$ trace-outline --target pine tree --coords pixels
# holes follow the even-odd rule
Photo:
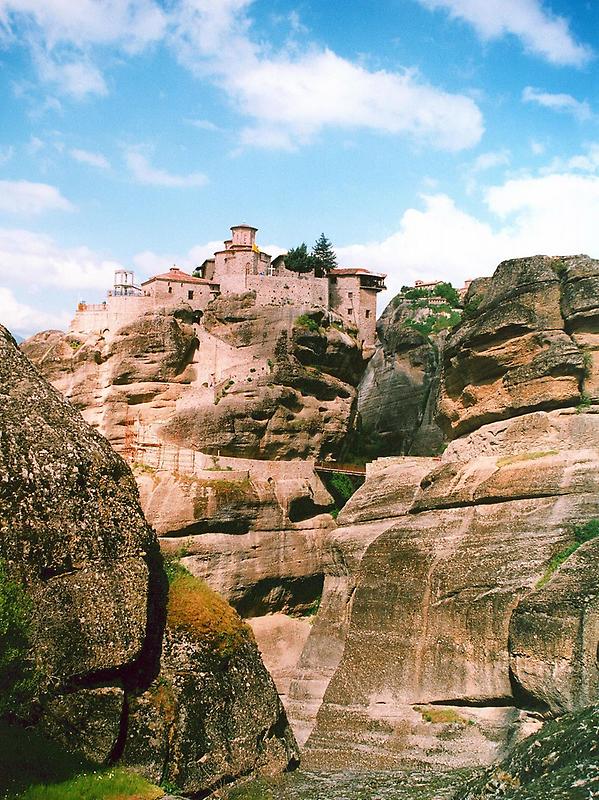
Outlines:
[[[313,246],[311,255],[314,261],[314,266],[316,274],[322,274],[326,275],[332,269],[337,268],[337,260],[331,242],[327,238],[323,232]]]
[[[289,250],[285,257],[285,265],[286,269],[300,273],[304,273],[311,272],[314,268],[314,258],[308,253],[306,244],[302,243],[297,247]]]

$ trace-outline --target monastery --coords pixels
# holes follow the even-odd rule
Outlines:
[[[358,268],[331,270],[325,277],[317,277],[312,273],[299,273],[286,269],[284,255],[273,258],[260,250],[256,243],[257,228],[244,224],[231,227],[232,238],[225,241],[224,246],[190,275],[174,266],[166,273],[153,276],[136,287],[133,272],[123,270],[115,272],[115,285],[104,302],[99,304],[80,303],[69,330],[75,334],[103,333],[107,330],[113,331],[154,308],[184,304],[191,306],[194,311],[202,312],[211,300],[219,296],[255,292],[257,305],[290,305],[310,307],[319,306],[339,314],[347,326],[357,330],[357,337],[364,348],[373,347],[376,336],[376,305],[378,292],[384,289],[385,275]]]

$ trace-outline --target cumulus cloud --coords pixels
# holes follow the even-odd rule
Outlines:
[[[53,49],[62,44],[74,45],[82,49],[92,44],[104,45],[117,43],[129,52],[139,52],[150,43],[158,40],[165,34],[166,16],[159,3],[149,0],[64,0],[0,0],[0,19],[6,31],[15,35],[15,28],[22,22],[28,23],[29,35],[39,33],[49,48]]]
[[[23,215],[36,215],[46,211],[59,210],[68,211],[73,210],[73,206],[61,193],[56,187],[47,184],[24,181],[16,181],[0,180],[0,211]]]
[[[94,94],[102,95],[107,93],[107,86],[101,71],[91,58],[90,53],[94,47],[110,45],[127,54],[137,53],[164,36],[167,23],[167,15],[158,3],[153,0],[57,0],[0,0],[0,26],[6,38],[26,42],[30,48],[41,79],[55,85],[59,91],[78,99]]]
[[[553,64],[562,65],[583,66],[592,56],[594,51],[587,45],[577,41],[571,32],[566,18],[554,14],[539,0],[417,0],[420,4],[431,10],[441,9],[447,11],[452,18],[461,20],[471,24],[483,40],[498,39],[508,34],[516,36],[527,51],[543,58]]]
[[[0,0],[0,24],[15,34],[20,24],[25,31],[41,78],[76,99],[108,92],[106,81],[94,58],[94,48],[104,44],[128,53],[138,52],[159,39],[171,47],[182,64],[204,79],[211,80],[223,90],[239,112],[252,121],[242,132],[242,144],[275,148],[291,148],[308,141],[325,128],[366,129],[392,134],[407,134],[441,149],[456,150],[471,146],[480,140],[484,128],[480,111],[473,99],[432,86],[414,70],[387,71],[370,69],[305,40],[307,31],[289,19],[295,35],[304,37],[301,48],[286,43],[277,49],[258,43],[252,38],[249,12],[254,0],[174,0],[166,10],[155,0],[79,0],[75,3],[64,0]]]
[[[194,0],[182,0],[177,13],[174,40],[178,56],[182,63],[200,76],[211,76],[228,94],[239,111],[254,121],[242,131],[242,142],[249,145],[273,148],[290,148],[309,141],[324,128],[362,129],[394,134],[408,134],[442,149],[457,150],[474,145],[481,137],[483,130],[482,115],[475,102],[467,96],[447,92],[430,85],[413,70],[396,72],[372,71],[333,52],[307,43],[300,53],[264,51],[250,37],[250,21],[245,13],[251,4],[251,0],[225,0],[218,4],[199,3]]]
[[[571,95],[564,93],[553,93],[545,92],[528,86],[523,90],[522,97],[524,102],[532,103],[558,112],[569,113],[581,121],[589,120],[593,116],[590,105],[587,101],[580,101],[576,99]]]
[[[337,247],[338,262],[346,266],[360,266],[388,273],[389,298],[403,285],[412,283],[416,278],[443,279],[461,285],[465,279],[491,274],[498,263],[505,259],[540,254],[568,254],[585,252],[594,257],[599,257],[599,176],[568,173],[557,173],[549,175],[509,180],[499,185],[488,188],[484,196],[489,218],[482,219],[459,208],[451,197],[445,194],[425,195],[422,199],[422,207],[408,209],[402,216],[397,230],[381,241]]]
[[[207,176],[202,173],[191,173],[187,175],[176,175],[152,166],[146,156],[139,149],[131,149],[126,151],[125,158],[128,167],[135,180],[141,184],[157,186],[168,188],[188,188],[205,186],[208,181]]]
[[[64,248],[59,245],[50,237],[23,229],[0,229],[0,281],[6,283],[14,280],[15,276],[22,276],[26,279],[28,288],[35,289],[46,286],[69,290],[105,290],[112,285],[115,270],[122,267],[118,262],[103,258],[86,247]]]
[[[106,157],[100,153],[92,152],[82,149],[75,149],[70,149],[70,154],[73,159],[77,161],[99,169],[107,170],[110,169],[110,164]]]
[[[0,285],[0,323],[6,327],[13,334],[27,337],[38,331],[48,329],[54,329],[65,330],[69,323],[69,317],[68,313],[58,314],[52,314],[18,301],[11,289]]]

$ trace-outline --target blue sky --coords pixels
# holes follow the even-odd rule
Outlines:
[[[140,280],[175,263],[191,270],[227,236],[229,226],[243,221],[258,226],[260,246],[275,253],[325,232],[334,243],[342,266],[363,266],[388,273],[390,293],[418,277],[462,280],[489,273],[504,258],[542,253],[599,252],[599,2],[539,0],[197,0],[0,0],[0,321],[22,336],[49,327],[66,327],[78,299],[101,300],[117,265],[133,269]]]

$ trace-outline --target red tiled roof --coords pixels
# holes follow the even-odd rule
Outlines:
[[[380,273],[375,273],[368,270],[364,268],[336,268],[329,271],[328,275],[372,275],[375,277],[380,277],[384,278],[387,275]]]
[[[163,280],[177,282],[200,284],[211,284],[215,282],[206,279],[198,278],[188,274],[177,268],[173,267],[168,272],[153,276],[141,284],[144,285],[156,280]]]

